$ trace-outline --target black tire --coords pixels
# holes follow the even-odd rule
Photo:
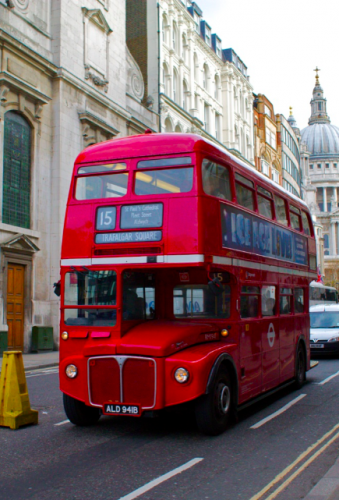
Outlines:
[[[233,388],[230,375],[226,369],[223,368],[218,371],[212,387],[209,393],[200,397],[196,402],[195,409],[195,414],[198,427],[201,432],[208,435],[217,435],[225,431],[231,422],[233,413]]]
[[[82,402],[71,397],[63,393],[63,399],[64,409],[67,417],[73,425],[82,426],[88,426],[96,424],[99,419],[101,415],[100,408],[90,407],[86,405]]]
[[[296,363],[295,387],[297,389],[301,389],[305,382],[306,378],[306,363],[305,352],[301,344],[299,344],[297,352]]]

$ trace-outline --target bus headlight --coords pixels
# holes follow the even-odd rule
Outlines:
[[[330,342],[338,342],[339,340],[339,336],[336,336],[331,338],[327,341]]]
[[[183,368],[178,368],[175,372],[174,376],[177,382],[180,383],[184,383],[188,381],[189,377],[189,373],[187,369]]]
[[[67,340],[69,336],[68,332],[65,331],[61,333],[61,337],[63,340]]]
[[[77,367],[75,365],[71,364],[66,367],[66,375],[70,378],[72,379],[76,377],[77,375]]]

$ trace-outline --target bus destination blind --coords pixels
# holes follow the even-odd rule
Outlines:
[[[162,226],[163,218],[163,207],[162,203],[156,203],[152,204],[132,205],[122,206],[121,211],[121,218],[120,225],[121,229],[138,229],[154,227],[154,228]]]
[[[102,233],[96,234],[95,241],[96,244],[136,242],[148,242],[161,241],[162,237],[162,231],[144,231],[122,232]]]

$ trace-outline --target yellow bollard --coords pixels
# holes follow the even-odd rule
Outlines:
[[[16,429],[21,426],[31,424],[38,424],[38,411],[30,409],[30,404],[22,356],[22,351],[3,352],[3,359],[0,383],[0,426],[4,426]]]

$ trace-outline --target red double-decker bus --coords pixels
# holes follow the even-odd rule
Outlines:
[[[88,147],[76,159],[67,206],[63,237],[61,266],[60,384],[67,416],[75,425],[94,424],[102,414],[139,416],[190,401],[194,402],[197,424],[204,433],[217,434],[227,428],[239,408],[262,395],[292,382],[300,388],[310,367],[309,329],[309,282],[316,278],[316,246],[311,218],[305,203],[224,150],[199,136],[186,134],[146,134],[110,141]]]

